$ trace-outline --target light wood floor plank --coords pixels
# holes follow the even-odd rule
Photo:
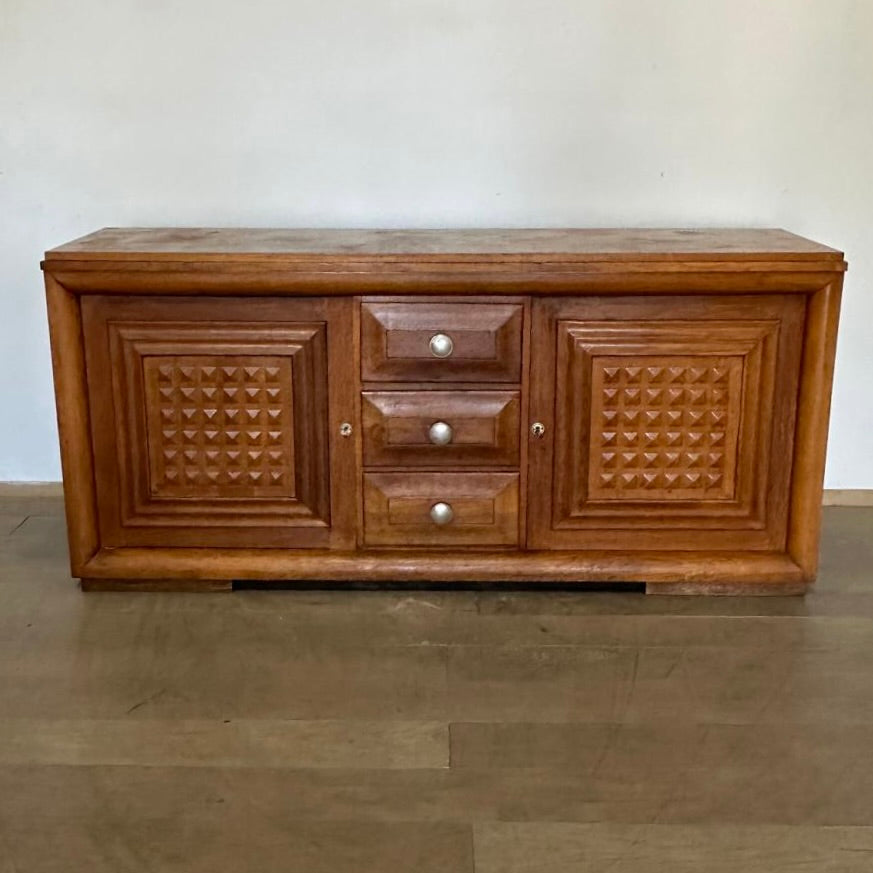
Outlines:
[[[25,764],[125,765],[199,767],[340,768],[439,768],[448,766],[448,726],[437,722],[251,720],[165,720],[128,718],[96,720],[92,719],[0,719],[0,765]]]
[[[607,871],[615,873],[791,873],[806,871],[817,873],[869,873],[873,856],[873,828],[818,828],[709,826],[689,827],[537,824],[533,825],[488,824],[475,829],[476,870],[480,873],[567,873],[571,871]]]

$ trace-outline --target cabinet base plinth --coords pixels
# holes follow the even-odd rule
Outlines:
[[[655,552],[555,552],[382,550],[356,552],[231,549],[116,549],[99,551],[82,569],[82,590],[229,590],[234,580],[280,584],[294,582],[350,582],[489,583],[495,586],[538,583],[589,584],[647,583],[648,593],[671,594],[799,594],[809,582],[801,569],[785,553]]]

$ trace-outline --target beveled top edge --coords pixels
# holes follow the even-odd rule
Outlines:
[[[461,262],[497,263],[518,261],[579,263],[602,261],[729,261],[733,260],[820,261],[836,266],[844,259],[840,251],[779,229],[580,229],[453,229],[425,230],[348,229],[172,228],[106,228],[46,251],[46,263],[70,261],[261,261],[276,262],[335,261],[339,263],[377,261],[385,264],[397,260],[440,263]]]

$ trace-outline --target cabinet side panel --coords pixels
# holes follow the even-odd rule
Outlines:
[[[85,360],[83,345],[82,324],[78,298],[67,290],[47,272],[45,279],[57,416],[64,486],[64,491],[71,569],[73,575],[79,575],[85,562],[95,554],[99,545],[98,524]]]
[[[813,581],[818,571],[822,497],[838,324],[842,287],[841,275],[810,297],[807,310],[792,482],[788,544],[789,554],[803,570],[807,580]]]

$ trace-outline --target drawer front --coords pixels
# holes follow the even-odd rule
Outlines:
[[[361,320],[362,338],[362,379],[379,381],[477,381],[516,382],[520,380],[522,307],[518,304],[458,303],[372,303],[363,303]]]
[[[517,473],[389,473],[371,472],[364,475],[365,544],[402,546],[513,545],[518,544],[518,503],[519,477]]]
[[[368,391],[363,393],[362,416],[364,431],[364,463],[369,466],[453,466],[474,465],[517,466],[519,462],[519,414],[520,396],[518,391],[434,391]]]

